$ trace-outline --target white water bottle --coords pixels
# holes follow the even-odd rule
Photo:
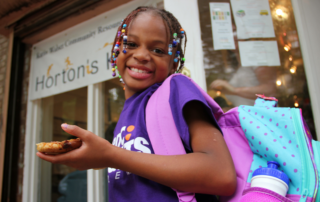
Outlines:
[[[285,197],[287,193],[289,186],[289,179],[287,175],[283,172],[279,170],[278,169],[279,165],[277,162],[273,161],[269,161],[268,163],[268,167],[258,168],[260,169],[255,170],[252,176],[251,183],[251,187],[258,187],[268,189],[281,195]]]

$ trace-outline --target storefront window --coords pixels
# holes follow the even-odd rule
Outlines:
[[[290,0],[277,1],[275,0],[263,0],[259,1],[251,0],[218,0],[214,1],[206,0],[198,0],[198,4],[200,19],[202,46],[203,44],[204,62],[208,94],[215,99],[218,104],[226,111],[233,107],[241,105],[253,105],[257,94],[275,97],[279,100],[279,107],[293,107],[302,108],[303,115],[315,139],[315,130],[310,100],[304,67],[292,5]]]
[[[122,110],[124,105],[125,100],[123,87],[118,78],[116,78],[103,82],[104,88],[104,124],[105,138],[111,143],[112,143],[113,137],[113,132],[116,125],[119,119]]]
[[[85,129],[87,128],[87,86],[76,90],[74,90],[45,98],[42,99],[42,107],[41,140],[45,142],[56,141],[60,141],[77,138],[65,132],[61,128],[61,124],[64,123],[73,124]],[[87,171],[80,171],[64,165],[58,164],[54,164],[44,161],[40,161],[40,177],[39,196],[38,201],[41,202],[45,201],[56,202],[71,202],[75,201],[79,202],[83,202],[87,201]]]

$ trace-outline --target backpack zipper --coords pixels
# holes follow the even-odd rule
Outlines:
[[[313,140],[312,141],[312,145],[314,153],[315,165],[316,163],[317,168],[320,168],[320,142]],[[315,201],[320,201],[320,195],[318,194]],[[318,171],[316,176],[318,177],[316,177],[318,180],[318,184],[319,182],[319,170],[316,171]],[[316,190],[318,193],[319,188],[319,184],[317,185],[316,186]]]
[[[316,169],[313,164],[314,163],[312,158],[311,157],[312,153],[310,146],[309,148],[307,142],[308,140],[305,131],[302,126],[302,122],[301,118],[300,109],[291,109],[292,116],[293,118],[294,126],[301,156],[302,174],[303,172],[304,176],[302,176],[302,193],[303,193],[299,201],[299,202],[306,201],[310,191],[313,191],[313,196],[317,194],[315,189],[315,185],[317,180],[316,179],[311,177],[311,173],[316,173]],[[314,202],[315,198],[313,197],[312,202]]]

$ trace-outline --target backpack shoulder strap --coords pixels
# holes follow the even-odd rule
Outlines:
[[[185,77],[189,79],[198,89],[204,97],[207,103],[211,109],[217,121],[224,114],[222,110],[218,104],[202,89],[191,79],[182,74],[173,74],[166,79],[163,83],[153,94],[150,98],[147,104],[146,109],[146,121],[147,131],[153,147],[155,153],[163,155],[174,155],[185,154],[185,150],[181,140],[172,115],[169,101],[170,95],[170,85],[171,79],[175,76],[180,75]]]
[[[186,153],[177,129],[172,115],[170,106],[169,102],[170,90],[170,84],[171,78],[175,75],[170,75],[163,83],[153,94],[150,98],[147,104],[146,109],[146,122],[147,130],[153,149],[156,154],[165,155],[177,155]]]
[[[223,112],[219,105],[202,89],[192,80],[182,74],[173,74],[166,79],[163,83],[153,94],[150,98],[147,104],[146,109],[146,121],[147,131],[155,154],[164,155],[175,155],[186,154],[186,152],[179,134],[177,129],[175,125],[174,119],[172,115],[169,101],[170,95],[170,84],[171,80],[174,76],[181,75],[187,78],[199,89],[201,93],[204,97],[212,111],[217,121],[223,113]],[[179,201],[192,202],[196,202],[194,193],[183,192],[176,190],[179,200]]]
[[[175,155],[186,154],[184,147],[177,129],[172,115],[170,106],[169,102],[170,90],[170,84],[171,78],[175,75],[170,75],[163,83],[154,93],[150,98],[147,104],[146,109],[146,125],[148,134],[155,154],[162,155]],[[175,190],[180,202],[196,202],[195,195],[194,193],[184,192]]]

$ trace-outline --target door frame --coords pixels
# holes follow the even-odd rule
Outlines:
[[[34,100],[28,100],[27,105],[27,112],[25,140],[24,170],[23,174],[22,202],[37,202],[39,197],[38,190],[39,186],[40,160],[36,155],[36,144],[40,142],[41,132],[42,108],[41,110],[42,103],[42,99],[38,99]],[[103,102],[104,97],[103,86],[103,82],[99,83],[88,85],[87,104],[87,130],[92,132],[101,137],[104,137],[103,124]],[[108,201],[107,199],[105,179],[103,169],[99,170],[89,169],[87,172],[87,202],[103,202]],[[140,5],[155,6],[164,0],[135,0],[106,12],[114,12],[118,9],[132,7],[133,9]],[[29,95],[30,93],[30,85],[29,87]],[[32,65],[32,59],[30,65]]]

